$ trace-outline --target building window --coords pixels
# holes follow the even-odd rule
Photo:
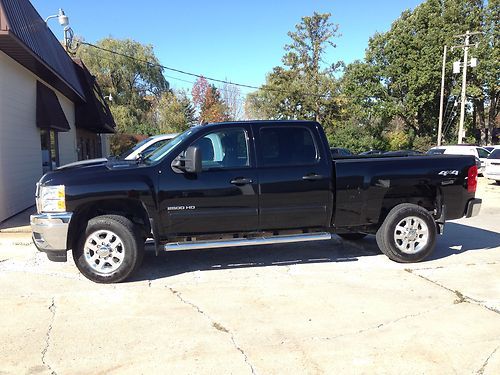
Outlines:
[[[58,135],[58,132],[52,129],[40,129],[41,142],[42,162],[42,169],[44,174],[49,171],[56,169],[59,165]]]

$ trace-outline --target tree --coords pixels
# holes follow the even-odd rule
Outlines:
[[[200,77],[194,84],[192,90],[193,103],[199,117],[199,122],[203,124],[208,123],[225,121],[229,120],[229,110],[226,104],[222,99],[219,90],[214,85],[210,85],[204,77]]]
[[[209,88],[209,84],[206,78],[202,77],[199,77],[195,82],[193,85],[191,93],[192,93],[192,99],[195,110],[199,113],[204,102],[206,98],[207,92]]]
[[[172,91],[168,91],[164,93],[154,105],[152,111],[153,118],[152,121],[156,128],[158,133],[179,133],[184,131],[190,127],[194,122],[194,112],[191,104],[185,93],[183,92],[176,93]]]
[[[77,57],[83,61],[91,73],[95,76],[102,90],[106,95],[111,94],[113,101],[110,106],[119,132],[128,133],[139,133],[152,134],[154,129],[148,121],[152,103],[168,90],[169,85],[162,73],[163,69],[158,66],[159,62],[151,45],[144,45],[136,41],[128,39],[121,40],[110,38],[106,38],[96,42],[97,46],[117,53],[112,53],[82,44],[77,51]]]
[[[237,85],[225,83],[220,90],[222,94],[222,99],[225,104],[227,108],[227,114],[228,120],[232,121],[241,119],[243,115],[242,100],[241,93]]]
[[[222,99],[219,91],[214,85],[210,85],[206,93],[205,100],[202,105],[200,115],[200,119],[201,123],[208,123],[225,121],[229,121],[229,110],[226,104]]]
[[[336,47],[333,41],[338,35],[338,25],[331,23],[329,13],[321,14],[316,12],[311,16],[303,17],[300,23],[295,27],[295,31],[287,33],[292,41],[285,46],[285,54],[282,59],[283,66],[274,67],[272,72],[267,75],[265,84],[257,91],[248,95],[245,109],[247,116],[262,118],[285,119],[309,119],[321,121],[325,124],[331,124],[338,115],[339,107],[337,100],[338,90],[338,84],[333,73],[340,67],[341,63],[328,64],[323,60],[328,47]]]
[[[346,112],[364,122],[378,121],[384,123],[386,134],[396,134],[400,131],[408,132],[411,144],[415,139],[421,145],[428,143],[429,137],[435,138],[438,122],[442,49],[445,44],[449,46],[460,44],[454,35],[463,33],[467,30],[484,32],[479,38],[479,48],[471,50],[471,54],[477,56],[480,62],[477,68],[469,69],[467,94],[474,106],[468,109],[467,114],[476,113],[475,117],[468,115],[467,122],[471,135],[475,122],[479,128],[490,127],[490,132],[498,121],[499,77],[499,60],[498,35],[499,0],[488,1],[482,0],[427,0],[412,11],[406,11],[394,22],[388,32],[375,34],[369,41],[364,61],[357,61],[347,66],[342,82],[342,93],[349,108]],[[445,97],[460,94],[461,75],[451,75],[453,61],[461,60],[463,51],[459,48],[449,52],[446,70]],[[453,118],[448,115],[444,122],[451,128]]]
[[[492,137],[494,129],[500,126],[499,122],[500,100],[500,48],[498,44],[500,40],[500,31],[498,25],[500,18],[500,0],[489,0],[485,6],[481,8],[479,17],[481,20],[477,29],[482,32],[477,38],[478,44],[478,48],[472,51],[473,55],[477,56],[479,63],[477,67],[472,69],[470,77],[471,79],[468,89],[469,95],[472,96],[477,122],[476,126],[481,133],[481,141],[485,144],[491,144],[493,140]]]

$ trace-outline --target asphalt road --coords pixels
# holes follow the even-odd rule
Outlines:
[[[339,239],[305,244],[166,253],[157,258],[151,250],[147,252],[142,268],[131,282],[114,285],[97,285],[83,278],[72,262],[52,263],[32,245],[28,234],[21,229],[3,227],[0,237],[0,374],[112,374],[116,373],[215,374],[224,373],[284,374],[360,373],[414,374],[500,374],[500,187],[481,178],[478,195],[484,199],[483,210],[478,217],[448,223],[432,257],[422,263],[405,265],[392,262],[378,252],[373,236],[355,243]],[[22,225],[22,216],[15,225]]]

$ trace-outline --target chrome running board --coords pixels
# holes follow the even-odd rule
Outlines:
[[[264,237],[248,238],[239,238],[222,240],[204,241],[192,241],[168,243],[164,245],[164,251],[181,250],[187,250],[206,249],[232,247],[263,245],[278,244],[300,242],[326,240],[330,240],[332,237],[331,233],[321,232],[319,233],[310,233],[291,235],[281,235]]]

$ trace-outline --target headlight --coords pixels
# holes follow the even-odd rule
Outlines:
[[[65,197],[65,185],[58,185],[56,186],[41,186],[40,188],[38,202],[37,206],[40,212],[66,212]]]

